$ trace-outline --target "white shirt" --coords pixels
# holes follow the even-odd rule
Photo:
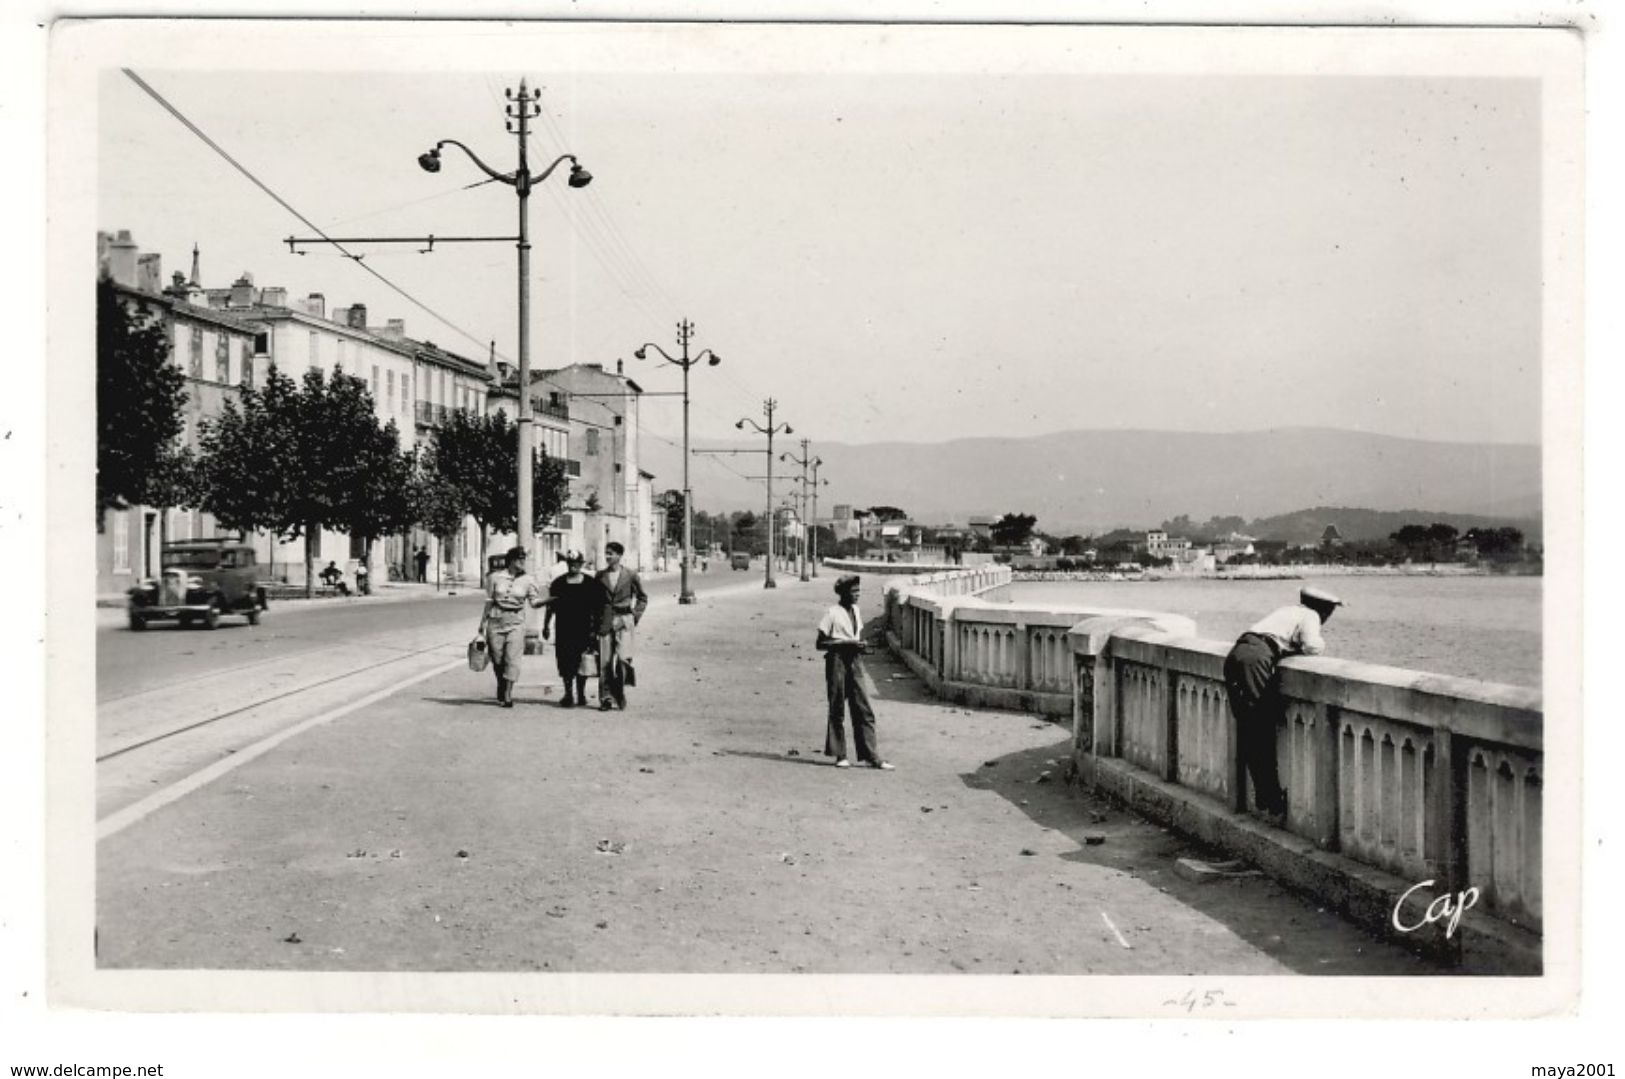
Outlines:
[[[1249,632],[1270,636],[1279,642],[1284,653],[1299,653],[1307,655],[1321,654],[1325,647],[1321,632],[1321,617],[1314,609],[1301,605],[1291,605],[1279,608],[1251,626]]]
[[[856,642],[860,641],[863,621],[855,603],[850,609],[837,603],[828,609],[818,626],[818,631],[831,639]]]

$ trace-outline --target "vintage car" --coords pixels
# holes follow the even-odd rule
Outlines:
[[[746,570],[750,569],[751,563],[751,556],[745,552],[734,552],[730,558],[730,565],[733,570]]]
[[[254,549],[249,545],[227,537],[174,542],[163,546],[160,557],[161,573],[157,579],[145,578],[128,590],[128,617],[131,630],[144,630],[149,621],[174,619],[184,626],[197,622],[212,630],[217,627],[222,614],[243,614],[250,625],[256,625],[267,604],[264,588],[260,585]]]

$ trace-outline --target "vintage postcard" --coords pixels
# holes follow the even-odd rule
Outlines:
[[[80,19],[50,29],[48,959],[52,1004],[115,1011],[1237,1019],[1549,1016],[1575,1006],[1581,959],[1581,350],[1585,40],[1570,28]]]

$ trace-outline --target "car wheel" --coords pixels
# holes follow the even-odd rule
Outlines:
[[[260,617],[261,611],[257,608],[250,608],[247,612],[247,620],[249,625],[258,625],[260,621]]]
[[[217,601],[211,601],[208,608],[203,617],[203,622],[206,629],[213,630],[218,628],[220,617],[220,609]]]
[[[130,612],[128,617],[129,621],[129,628],[133,631],[144,631],[147,627],[146,619],[142,616],[134,612]]]

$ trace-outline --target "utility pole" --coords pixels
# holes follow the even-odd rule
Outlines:
[[[647,350],[652,348],[667,362],[680,367],[683,373],[683,514],[682,551],[679,604],[694,604],[696,597],[690,586],[689,576],[692,547],[692,493],[690,483],[689,414],[689,370],[703,360],[709,358],[709,366],[715,366],[721,363],[721,358],[708,348],[691,359],[688,350],[695,324],[685,319],[677,323],[677,339],[681,347],[681,359],[675,358],[665,353],[656,343],[647,343],[633,353],[640,360],[647,358]]]
[[[743,418],[736,423],[736,428],[743,430],[747,424],[767,437],[767,494],[766,498],[767,540],[766,572],[764,587],[770,589],[777,587],[773,571],[774,550],[773,539],[773,521],[775,510],[772,492],[773,438],[777,433],[792,434],[794,429],[787,423],[775,425],[773,418],[778,404],[775,399],[770,398],[763,402],[767,423],[765,427],[749,417]]]
[[[812,539],[811,556],[811,577],[818,577],[817,531],[816,531],[818,491],[820,484],[828,485],[828,479],[820,481],[818,471],[822,464],[821,458],[815,457],[812,461],[811,502],[812,506],[810,522],[812,528],[811,535]]]
[[[801,469],[800,483],[797,496],[800,503],[798,514],[801,519],[803,534],[800,546],[800,560],[799,579],[804,582],[810,580],[807,553],[806,522],[807,487],[808,483],[807,470],[811,462],[808,451],[809,439],[803,438],[800,443],[801,447],[801,457],[782,453],[781,459],[799,465]]]

